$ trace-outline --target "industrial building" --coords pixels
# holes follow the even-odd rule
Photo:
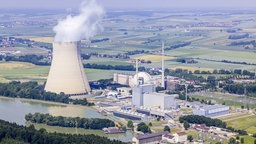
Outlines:
[[[143,96],[143,106],[146,107],[151,107],[149,108],[153,107],[163,109],[161,110],[168,109],[176,109],[178,107],[175,97],[177,96],[175,95],[169,95],[161,93],[152,92],[150,93],[144,93]]]
[[[86,76],[84,70],[81,59],[80,53],[79,42],[54,42],[53,45],[53,56],[51,66],[45,88],[46,91],[58,93],[64,92],[65,94],[72,95],[80,95],[88,93],[90,93],[91,90]]]
[[[142,107],[142,106],[138,108],[137,107],[136,112],[144,114],[147,116],[160,117],[158,118],[168,119],[172,119],[173,117],[173,112],[169,110],[163,110],[156,108],[152,108]]]
[[[230,110],[229,106],[221,105],[204,105],[206,106],[194,108],[193,110],[193,114],[195,115],[199,115],[207,117],[214,117],[224,115],[229,114],[229,108]]]
[[[114,73],[113,80],[114,83],[117,83],[122,85],[126,85],[132,87],[134,86],[137,81],[138,81],[138,84],[151,83],[155,82],[153,81],[151,76],[148,73],[144,72],[140,72],[134,75],[128,74],[118,73]]]
[[[162,139],[162,136],[170,133],[167,131],[163,132],[149,134],[146,134],[138,136],[133,137],[132,141],[137,144],[153,144],[160,143]]]
[[[131,111],[132,110],[117,110],[113,112],[113,114],[114,116],[123,118],[133,120],[143,121],[147,121],[147,118],[145,114],[143,114]]]
[[[116,83],[123,85],[131,86],[133,83],[133,75],[129,74],[115,73],[114,72],[113,78],[113,82]]]
[[[141,85],[137,85],[132,88],[132,103],[133,105],[138,107],[143,106],[143,102],[144,94],[147,93],[155,92],[155,85],[153,84],[143,84]]]

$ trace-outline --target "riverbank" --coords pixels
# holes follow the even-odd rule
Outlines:
[[[101,130],[92,130],[80,128],[72,128],[62,127],[54,126],[50,126],[43,124],[39,124],[28,122],[26,122],[26,126],[33,124],[36,129],[39,130],[41,128],[43,128],[47,130],[45,131],[52,133],[56,132],[58,133],[75,134],[81,134],[81,135],[85,134],[85,135],[89,134],[93,134],[101,136],[108,137],[110,139],[116,139],[120,140],[124,142],[132,141],[133,133],[131,130],[129,130],[125,133],[115,134],[106,134]]]
[[[29,109],[30,106],[34,106],[33,110],[27,110],[32,113],[36,111],[40,112],[40,108],[39,107],[42,107],[50,114],[54,116],[76,117],[97,118],[101,118],[105,117],[103,116],[97,111],[96,106],[84,106],[80,105],[66,104],[55,102],[39,100],[30,99],[20,98],[12,98],[8,97],[0,96],[0,100],[5,101],[9,101],[15,103],[16,103],[19,105],[20,109],[28,107],[27,109]],[[38,110],[37,109],[38,106]]]

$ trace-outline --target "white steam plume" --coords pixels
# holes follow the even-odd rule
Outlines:
[[[59,21],[57,25],[53,28],[53,30],[56,34],[54,40],[58,42],[67,42],[78,41],[84,39],[88,39],[93,36],[98,32],[103,30],[103,29],[100,24],[100,22],[104,16],[105,14],[103,7],[97,4],[95,0],[89,0],[82,2],[79,12],[79,15],[75,16],[68,15],[65,19]]]

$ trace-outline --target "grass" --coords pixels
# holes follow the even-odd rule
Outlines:
[[[255,134],[253,133],[256,133],[256,115],[249,115],[247,116],[242,116],[241,118],[237,118],[236,116],[236,119],[230,120],[223,120],[228,123],[227,124],[227,125],[232,127],[236,129],[246,130],[247,132]]]
[[[52,133],[55,132],[59,133],[74,134],[91,134],[104,135],[104,133],[100,130],[87,130],[80,128],[69,128],[54,126],[49,126],[44,124],[40,124],[28,122],[26,122],[26,124],[27,126],[32,124],[36,127],[35,128],[39,130],[39,129],[43,128],[47,130],[47,131]]]
[[[256,138],[254,138],[250,136],[243,136],[244,140],[244,144],[254,144],[254,142],[256,139]]]
[[[133,59],[143,59],[147,61],[149,61],[149,60],[154,63],[155,62],[161,62],[162,60],[162,56],[160,55],[143,55],[139,56],[133,57]],[[172,60],[176,58],[169,56],[168,56],[164,56],[164,59],[167,60]]]
[[[12,80],[29,81],[31,80],[40,82],[41,83],[45,82],[50,68],[50,66],[36,66],[32,64],[28,63],[14,62],[10,62],[6,63],[0,63],[0,82],[7,82]],[[88,80],[93,80],[106,79],[113,78],[113,74],[116,72],[129,73],[134,73],[130,71],[106,70],[94,69],[85,69],[85,70]]]
[[[42,128],[46,129],[46,131],[52,133],[56,132],[58,133],[75,134],[80,134],[82,135],[93,134],[101,136],[108,137],[110,139],[118,139],[125,142],[133,140],[132,139],[133,135],[131,131],[127,131],[126,133],[120,134],[106,134],[101,130],[94,130],[79,128],[70,128],[54,126],[50,126],[43,124],[39,124],[28,122],[26,122],[26,126],[33,124],[36,129],[38,129],[38,130]]]
[[[0,70],[7,70],[18,69],[22,68],[23,69],[29,68],[33,68],[36,66],[30,63],[20,62],[0,62]]]
[[[246,103],[247,103],[250,108],[250,109],[255,108],[256,108],[256,101],[255,99],[251,99],[249,98],[245,99],[244,97],[240,97],[239,95],[235,95],[226,93],[195,93],[197,94],[192,94],[189,96],[196,98],[198,98],[200,100],[204,99],[205,100],[214,100],[218,103],[221,104],[225,102],[225,105],[232,106],[239,108]]]
[[[28,39],[38,42],[51,43],[55,40],[54,39],[53,37],[33,37]]]

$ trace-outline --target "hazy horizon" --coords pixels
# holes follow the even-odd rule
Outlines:
[[[235,10],[243,9],[243,10],[256,8],[256,1],[252,0],[216,0],[212,1],[208,0],[172,0],[123,0],[97,0],[98,3],[102,5],[105,9],[116,10],[145,10],[168,9],[200,9],[237,9]],[[2,2],[0,6],[0,9],[68,9],[75,10],[79,7],[80,3],[84,0],[73,0],[72,2],[69,0],[53,0],[55,1],[49,0],[40,1],[38,0],[7,0],[9,1]]]

